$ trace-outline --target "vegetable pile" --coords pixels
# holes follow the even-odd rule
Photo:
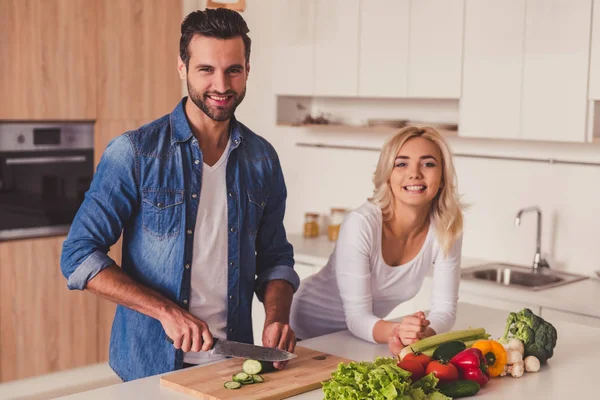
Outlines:
[[[361,400],[365,399],[382,400],[402,399],[409,400],[450,400],[450,398],[440,393],[436,387],[439,381],[433,374],[427,375],[418,380],[412,381],[410,372],[404,370],[396,365],[397,361],[395,358],[378,358],[373,362],[351,362],[347,364],[341,363],[332,375],[332,379],[323,383],[323,390],[325,394],[325,400],[335,399],[340,400]]]

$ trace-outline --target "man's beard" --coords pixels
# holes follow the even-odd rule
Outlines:
[[[230,90],[222,94],[220,93],[209,93],[212,95],[231,96],[233,97],[233,101],[231,105],[226,107],[210,106],[207,104],[209,92],[207,92],[200,94],[194,90],[194,89],[187,81],[187,85],[189,97],[195,105],[199,108],[211,119],[221,122],[229,120],[233,115],[237,107],[244,99],[246,92],[245,86],[243,90],[240,94]]]

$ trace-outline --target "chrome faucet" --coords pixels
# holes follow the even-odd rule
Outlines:
[[[535,211],[537,214],[537,224],[536,247],[536,251],[534,257],[532,268],[532,272],[538,272],[540,268],[550,268],[550,267],[546,260],[542,258],[541,253],[541,234],[542,228],[541,211],[539,207],[535,206],[530,206],[532,207],[527,207],[520,210],[518,212],[515,219],[515,226],[519,227],[522,218],[522,214]]]

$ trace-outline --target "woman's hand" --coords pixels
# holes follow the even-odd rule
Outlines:
[[[421,310],[410,316],[404,317],[393,329],[389,339],[388,340],[388,345],[392,351],[392,346],[396,348],[401,345],[400,349],[413,343],[418,341],[427,336],[429,336],[426,331],[428,326],[430,325],[430,321],[425,318],[425,314]]]

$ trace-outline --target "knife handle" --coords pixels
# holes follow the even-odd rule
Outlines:
[[[213,337],[213,344],[210,350],[214,349],[214,348],[217,343],[219,339],[215,337]],[[174,344],[174,341],[168,336],[166,336],[166,339],[169,343]]]

